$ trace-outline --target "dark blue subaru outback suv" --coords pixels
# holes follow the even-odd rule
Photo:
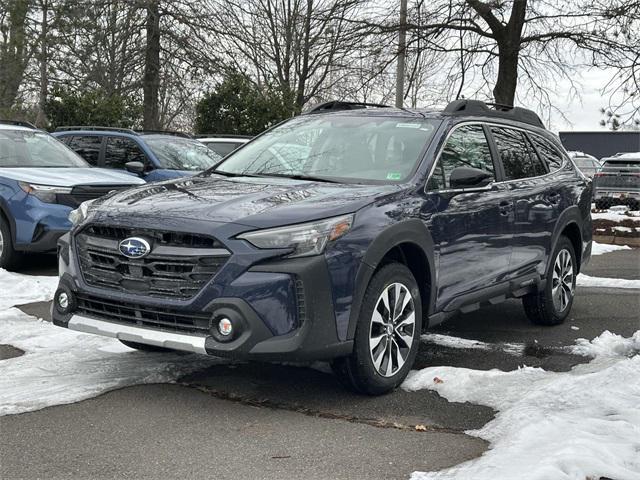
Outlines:
[[[547,132],[535,112],[517,108],[493,107],[477,101],[459,100],[439,112],[402,110],[332,101],[277,126],[246,144],[212,169],[195,176],[131,189],[83,205],[70,215],[76,227],[59,242],[60,284],[53,303],[53,322],[61,327],[114,337],[133,348],[182,350],[235,359],[281,361],[330,360],[339,379],[359,392],[378,395],[401,384],[415,360],[421,331],[453,315],[513,297],[521,298],[528,317],[537,324],[555,325],[567,318],[573,302],[576,276],[591,254],[590,182],[576,169],[556,137]]]

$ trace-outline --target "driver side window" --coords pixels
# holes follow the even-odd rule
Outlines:
[[[457,167],[469,167],[483,170],[495,178],[494,167],[489,146],[482,125],[475,124],[473,125],[465,125],[456,129],[449,137],[439,157],[435,168],[427,184],[428,191],[451,189],[450,180],[451,172]]]

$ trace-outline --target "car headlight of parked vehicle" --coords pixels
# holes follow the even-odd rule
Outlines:
[[[43,202],[48,203],[57,203],[57,194],[67,194],[71,193],[72,188],[68,187],[63,187],[44,185],[34,184],[23,182],[19,182],[20,188],[28,194],[34,196]]]
[[[256,247],[262,249],[272,249],[293,248],[293,252],[287,257],[303,257],[322,254],[328,242],[338,239],[349,231],[353,222],[354,215],[345,215],[307,223],[261,230],[241,234],[237,238],[246,240]]]
[[[69,212],[68,218],[74,227],[75,226],[81,223],[88,217],[90,205],[96,200],[89,200],[82,203],[75,209]]]

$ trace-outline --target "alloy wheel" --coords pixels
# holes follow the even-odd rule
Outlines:
[[[378,298],[372,316],[370,328],[369,343],[371,359],[378,374],[384,377],[391,377],[397,373],[406,362],[412,347],[415,327],[415,308],[412,296],[408,288],[403,283],[393,283],[385,288]]]
[[[4,251],[4,237],[1,229],[0,232],[0,257],[1,257]]]
[[[554,306],[557,312],[561,313],[567,308],[572,298],[575,284],[573,264],[570,252],[566,249],[562,249],[558,254],[555,261],[552,278],[552,295]]]

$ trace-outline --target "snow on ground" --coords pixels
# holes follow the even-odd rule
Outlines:
[[[640,480],[640,382],[637,377],[640,367],[640,330],[630,339],[606,332],[591,341],[580,340],[575,348],[596,358],[589,363],[576,366],[569,372],[548,372],[538,368],[525,367],[508,373],[498,370],[483,371],[450,367],[433,367],[411,372],[402,387],[410,392],[425,389],[434,390],[450,401],[475,403],[490,406],[498,411],[496,417],[482,428],[468,433],[484,438],[491,443],[491,448],[479,458],[439,472],[414,472],[411,480],[490,480],[499,479],[540,480],[581,480],[605,477],[620,480]]]
[[[36,410],[50,406],[71,403],[97,396],[110,390],[138,384],[159,383],[171,383],[181,376],[201,368],[226,361],[193,354],[139,352],[126,347],[114,339],[67,330],[27,315],[15,308],[0,312],[0,344],[9,344],[26,352],[23,356],[0,361],[0,415],[14,414]]]
[[[476,340],[472,340],[459,337],[433,333],[429,333],[421,335],[421,340],[426,343],[436,344],[442,346],[450,348],[490,350],[500,350],[513,355],[519,355],[523,353],[525,347],[523,344],[511,343],[489,343]]]
[[[0,270],[0,344],[8,344],[25,351],[25,355],[0,361],[0,415],[14,414],[36,410],[49,406],[70,403],[97,396],[109,390],[137,384],[173,382],[182,375],[207,366],[225,361],[204,356],[173,353],[146,353],[132,350],[114,339],[71,331],[27,315],[12,306],[38,301],[51,300],[58,283],[57,277],[40,277],[23,275]]]
[[[15,273],[0,269],[0,311],[12,306],[25,304],[40,301],[48,301],[52,299],[58,283],[58,278],[53,276],[31,276]]]
[[[625,211],[617,212],[609,210],[609,211],[594,213],[596,212],[591,212],[592,220],[608,220],[614,222],[621,222],[627,220],[629,221],[640,222],[640,211]]]
[[[631,247],[624,245],[601,244],[594,241],[592,244],[592,250],[591,255],[599,255],[609,253],[614,251],[623,250],[630,250]]]
[[[611,288],[634,289],[640,289],[640,280],[623,279],[599,277],[593,277],[581,273],[577,276],[576,283],[578,287],[590,287]]]

